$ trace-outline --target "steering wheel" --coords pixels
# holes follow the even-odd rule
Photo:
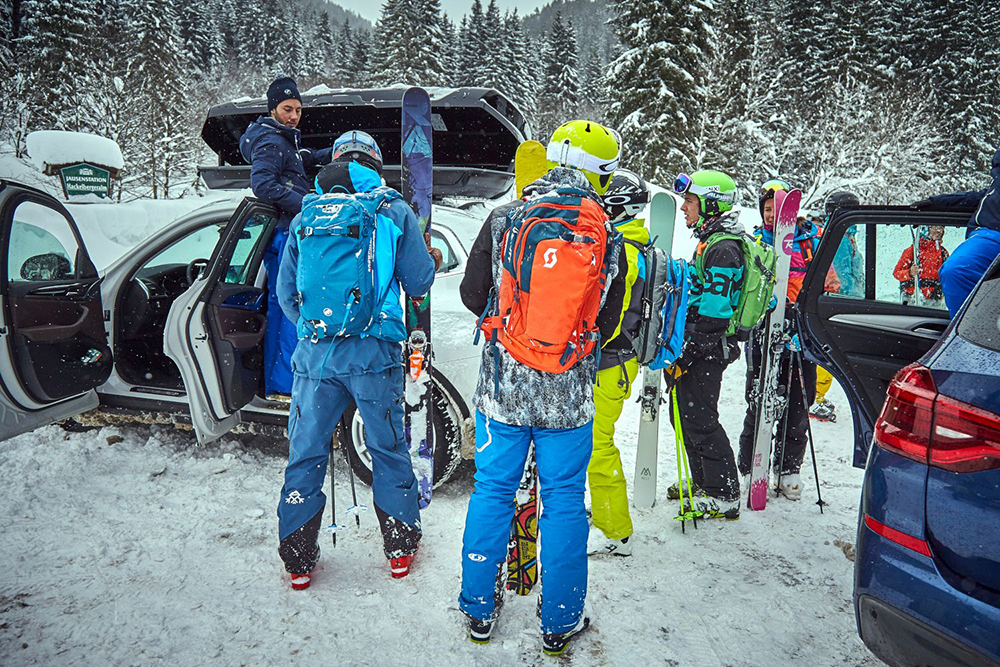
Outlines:
[[[208,268],[209,261],[208,259],[200,258],[196,258],[187,265],[185,274],[187,285],[191,286],[204,270]]]

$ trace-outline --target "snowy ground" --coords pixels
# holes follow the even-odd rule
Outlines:
[[[491,646],[470,645],[456,601],[460,575],[460,540],[471,482],[467,477],[440,488],[424,517],[425,539],[410,578],[390,580],[373,513],[363,515],[361,528],[343,531],[335,549],[324,534],[322,562],[309,591],[292,592],[278,558],[275,511],[283,467],[282,457],[233,439],[199,449],[188,432],[157,428],[108,428],[73,434],[52,426],[0,443],[0,516],[6,517],[0,555],[0,665],[109,664],[234,665],[317,664],[471,664],[496,665],[544,663],[534,612],[537,596],[508,600]],[[861,473],[851,467],[851,425],[844,395],[836,386],[831,394],[843,418],[839,424],[814,424],[826,513],[818,513],[810,466],[803,502],[772,499],[764,513],[745,512],[738,522],[708,522],[684,535],[662,493],[676,475],[672,430],[662,425],[658,505],[651,512],[633,514],[638,534],[633,558],[591,559],[589,602],[595,625],[573,645],[567,661],[577,665],[650,664],[712,666],[877,664],[856,637],[851,599],[853,565],[838,544],[854,542]],[[735,440],[743,413],[741,360],[726,374],[721,410],[728,433]],[[621,420],[619,445],[635,440],[639,411],[630,401]],[[337,506],[348,507],[350,498],[345,464],[337,459]],[[624,446],[625,470],[631,480],[635,447]]]

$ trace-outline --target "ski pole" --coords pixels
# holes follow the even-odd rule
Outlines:
[[[335,473],[334,466],[334,455],[333,438],[331,438],[330,447],[329,467],[330,477],[330,492],[332,519],[332,523],[326,530],[331,533],[333,546],[336,547],[337,539],[337,532],[339,528],[336,521],[336,500],[334,482]]]
[[[807,416],[806,420],[808,439],[814,471],[814,475],[817,491],[817,505],[819,506],[821,514],[824,513],[823,508],[825,504],[821,497],[820,482],[818,475],[818,469],[814,445],[814,441],[811,430],[811,426]],[[807,395],[804,382],[804,376],[802,366],[801,351],[797,351],[794,356],[798,359],[798,372],[804,409],[808,404]]]
[[[792,365],[795,357],[789,349],[788,368],[785,384],[785,399],[783,409],[783,413],[780,442],[781,452],[779,458],[779,464],[777,472],[778,479],[778,483],[775,489],[776,497],[780,494],[780,479],[783,472],[783,465],[785,453],[790,409],[790,398],[793,369]]]
[[[695,510],[687,457],[683,436],[682,422],[680,416],[676,385],[671,391],[673,419],[677,449],[678,471],[680,490],[681,514],[676,518],[682,522],[682,533],[685,532],[686,519],[692,519],[695,529],[697,529],[697,519],[700,513]],[[685,485],[687,492],[691,511],[684,511],[684,499]],[[684,476],[681,478],[681,466],[683,461]]]
[[[349,513],[353,513],[355,517],[357,527],[360,527],[360,511],[365,508],[358,505],[355,480],[355,475],[350,457],[347,457],[347,462],[349,471],[349,475],[353,506],[348,511]]]

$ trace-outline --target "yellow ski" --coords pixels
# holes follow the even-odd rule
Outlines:
[[[516,152],[515,163],[516,194],[518,198],[522,197],[524,188],[548,172],[545,147],[539,141],[529,140],[520,144]]]

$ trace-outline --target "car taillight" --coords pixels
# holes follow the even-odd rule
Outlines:
[[[890,384],[886,400],[876,426],[874,440],[879,447],[916,461],[955,472],[976,472],[1000,467],[1000,415],[939,394],[929,369],[917,364],[911,364],[898,372]]]

